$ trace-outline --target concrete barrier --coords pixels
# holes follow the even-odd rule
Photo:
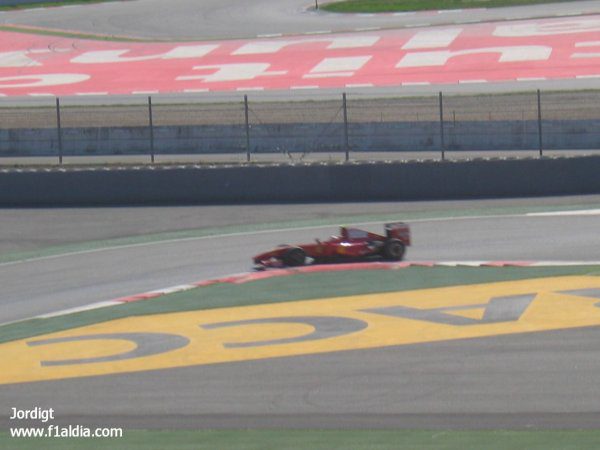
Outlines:
[[[445,124],[445,142],[447,150],[529,150],[538,148],[538,124],[534,121],[462,121],[457,123],[449,122]],[[251,153],[293,152],[338,152],[344,149],[343,128],[342,124],[299,123],[295,124],[267,124],[253,125],[250,134]],[[349,141],[351,149],[362,152],[375,151],[413,151],[417,149],[430,151],[441,149],[439,122],[367,122],[350,124]],[[154,128],[154,146],[156,153],[165,154],[246,153],[245,130],[241,125],[212,125],[208,126],[158,126]],[[142,154],[150,152],[150,130],[146,127],[86,127],[82,128],[62,128],[63,155],[99,155]],[[591,149],[600,148],[600,120],[568,120],[543,122],[543,143],[546,150]],[[58,141],[56,128],[36,129],[0,129],[0,156],[49,156],[58,154]]]
[[[24,5],[29,4],[40,3],[43,1],[41,0],[0,0],[0,6],[9,6]]]
[[[175,168],[101,169],[4,170],[0,174],[0,205],[7,206],[191,204],[287,202],[303,202],[452,199],[582,194],[600,193],[600,157],[590,157],[518,160],[488,160],[445,162],[434,161],[394,163],[289,165],[208,168],[196,167]]]
[[[0,0],[0,6],[13,6],[24,5],[40,3],[44,3],[45,0]]]

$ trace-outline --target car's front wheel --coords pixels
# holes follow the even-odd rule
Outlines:
[[[400,240],[396,239],[390,239],[385,242],[383,250],[383,255],[385,259],[395,261],[400,261],[403,259],[405,252],[405,246]]]
[[[284,264],[291,267],[300,266],[304,265],[306,261],[306,253],[302,248],[298,247],[293,247],[295,248],[291,248],[283,255],[282,260]]]

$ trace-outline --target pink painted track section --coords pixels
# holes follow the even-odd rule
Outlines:
[[[534,80],[556,80],[600,77],[600,14],[582,17],[449,26],[443,27],[247,40],[170,43],[138,43],[106,42],[8,32],[0,32],[0,96],[42,95],[143,94],[249,90],[277,90],[356,87],[380,87],[459,83],[477,83]]]

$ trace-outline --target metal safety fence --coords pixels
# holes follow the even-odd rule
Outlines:
[[[162,98],[145,97],[118,104],[89,104],[69,98],[52,98],[46,104],[0,106],[0,164],[10,164],[16,161],[77,162],[113,159],[121,161],[155,162],[176,161],[215,162],[310,161],[327,160],[331,161],[429,158],[450,159],[493,156],[543,156],[557,153],[593,152],[600,149],[600,91],[542,92],[538,91],[502,94],[451,95],[442,93],[396,97],[355,93],[323,98],[309,96],[282,100],[271,100],[258,96],[240,95],[221,101],[193,98],[175,101]]]

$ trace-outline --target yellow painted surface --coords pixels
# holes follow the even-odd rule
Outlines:
[[[231,308],[126,318],[7,343],[0,345],[3,369],[0,373],[0,384],[68,378],[268,358],[439,341],[600,325],[600,299],[557,293],[566,290],[600,288],[600,277],[572,276],[409,291]],[[492,297],[502,297],[535,293],[535,298],[518,320],[499,323],[479,323],[459,326],[376,314],[360,310],[396,306],[424,309],[465,306],[445,313],[480,320],[486,308],[468,306],[487,303]],[[187,337],[189,344],[185,347],[154,355],[108,362],[44,366],[42,362],[109,356],[128,352],[136,347],[132,342],[110,339],[32,346],[26,343],[48,339],[114,333],[165,333]],[[226,344],[291,338],[306,335],[314,331],[310,325],[301,323],[250,324],[205,330],[203,325],[242,320],[306,316],[354,318],[367,323],[367,327],[359,331],[335,337],[298,342],[236,348],[227,347]]]

